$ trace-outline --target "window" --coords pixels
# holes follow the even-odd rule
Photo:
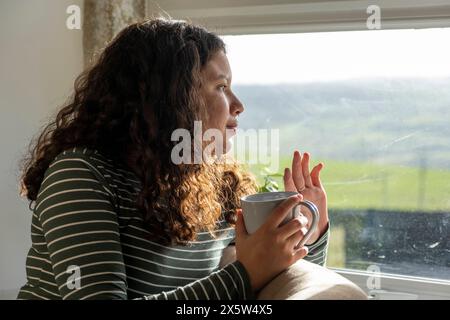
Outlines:
[[[180,0],[146,1],[147,16],[161,15],[202,24],[225,37],[233,73],[235,91],[248,108],[240,120],[240,128],[279,128],[281,162],[278,171],[287,165],[293,148],[310,151],[316,161],[327,163],[322,175],[329,197],[332,235],[328,265],[366,290],[377,289],[388,290],[387,294],[379,293],[381,299],[391,296],[425,299],[450,299],[450,229],[450,142],[449,138],[450,106],[450,50],[448,44],[450,21],[450,2],[446,0],[217,0],[199,0],[188,2]],[[381,14],[381,30],[366,31],[370,5],[378,6]],[[252,169],[262,183],[267,174],[264,165],[253,165]],[[371,288],[368,283],[378,268],[381,273],[374,276],[382,280],[380,287]]]
[[[293,149],[312,152],[313,160],[325,162],[322,179],[329,197],[329,207],[332,230],[328,263],[330,267],[367,270],[376,265],[383,273],[450,280],[450,125],[450,44],[450,28],[414,30],[359,31],[318,33],[224,36],[233,73],[234,90],[247,107],[240,120],[241,129],[279,129],[280,149],[279,173],[290,164]],[[267,174],[261,164],[255,164],[250,169],[259,176],[260,184]],[[281,178],[275,177],[281,185]]]

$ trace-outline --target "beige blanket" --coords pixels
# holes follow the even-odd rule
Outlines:
[[[367,295],[355,284],[333,271],[324,267],[318,265],[304,260],[300,260],[289,268],[277,276],[262,289],[257,295],[257,299],[264,300],[283,300],[292,299],[296,300],[319,299],[337,300],[350,299],[354,300],[367,299]],[[233,247],[225,249],[221,264],[223,266],[235,260],[235,252]]]

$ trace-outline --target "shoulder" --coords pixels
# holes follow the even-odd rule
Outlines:
[[[77,185],[81,184],[86,185],[91,185],[95,184],[104,188],[108,188],[108,183],[105,177],[106,172],[105,169],[106,165],[112,166],[112,161],[109,160],[96,151],[86,148],[73,148],[64,151],[54,158],[47,169],[45,173],[43,181],[41,185],[41,192],[45,190],[51,191],[69,185]]]
[[[54,158],[47,169],[45,175],[44,179],[49,178],[50,175],[55,176],[70,176],[74,174],[79,175],[83,172],[89,172],[94,175],[98,178],[101,179],[103,175],[99,167],[99,162],[95,156],[97,155],[96,151],[84,148],[75,148],[63,151]],[[98,159],[105,161],[102,156]]]
[[[108,159],[95,150],[86,148],[76,147],[74,148],[65,150],[56,156],[50,164],[49,168],[56,166],[68,167],[83,163],[87,166],[102,167],[101,165],[104,164],[112,165],[112,161]]]
[[[53,159],[49,166],[48,171],[51,172],[57,170],[67,170],[80,168],[88,169],[96,176],[102,179],[109,176],[111,172],[127,171],[126,169],[119,165],[96,150],[90,149],[88,148],[77,147],[65,150]]]
[[[43,184],[51,183],[62,179],[87,179],[86,181],[93,180],[101,185],[103,189],[107,189],[111,195],[119,194],[121,190],[126,190],[123,192],[134,193],[140,186],[137,177],[129,170],[125,167],[116,163],[96,150],[86,148],[76,147],[62,152],[51,162],[45,175]]]

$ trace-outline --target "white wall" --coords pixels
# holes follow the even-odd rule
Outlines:
[[[18,194],[19,161],[24,153],[31,138],[71,93],[74,79],[82,70],[83,59],[82,54],[82,30],[68,30],[65,23],[68,16],[65,9],[71,4],[79,5],[82,13],[83,0],[0,0],[0,157],[0,298],[23,285],[25,281],[25,258],[30,245],[30,233],[31,213],[28,209],[28,202],[21,199]]]

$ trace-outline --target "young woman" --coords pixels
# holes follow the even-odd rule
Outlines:
[[[231,90],[231,73],[222,39],[204,29],[182,22],[173,22],[158,19],[132,25],[123,30],[103,52],[94,66],[82,74],[75,83],[75,92],[69,104],[61,109],[53,122],[46,127],[33,146],[23,173],[23,192],[31,202],[33,214],[31,228],[32,245],[26,260],[27,282],[20,290],[18,299],[248,299],[279,273],[303,257],[321,264],[325,262],[328,237],[328,221],[325,192],[318,177],[322,164],[309,171],[309,155],[295,152],[292,169],[285,170],[285,189],[299,191],[301,195],[291,197],[276,209],[272,217],[254,234],[248,236],[239,209],[239,197],[256,192],[254,180],[237,165],[220,163],[174,164],[171,154],[175,144],[171,137],[174,130],[182,128],[193,134],[194,121],[202,121],[204,130],[214,128],[225,134],[226,129],[236,129],[238,116],[245,108]],[[310,241],[309,254],[306,247],[295,249],[308,222],[297,219],[279,227],[282,220],[296,203],[302,199],[302,195],[319,206],[321,217],[318,230]],[[235,245],[237,260],[222,268],[218,266],[223,252],[229,245]],[[226,138],[224,148],[230,149]]]

